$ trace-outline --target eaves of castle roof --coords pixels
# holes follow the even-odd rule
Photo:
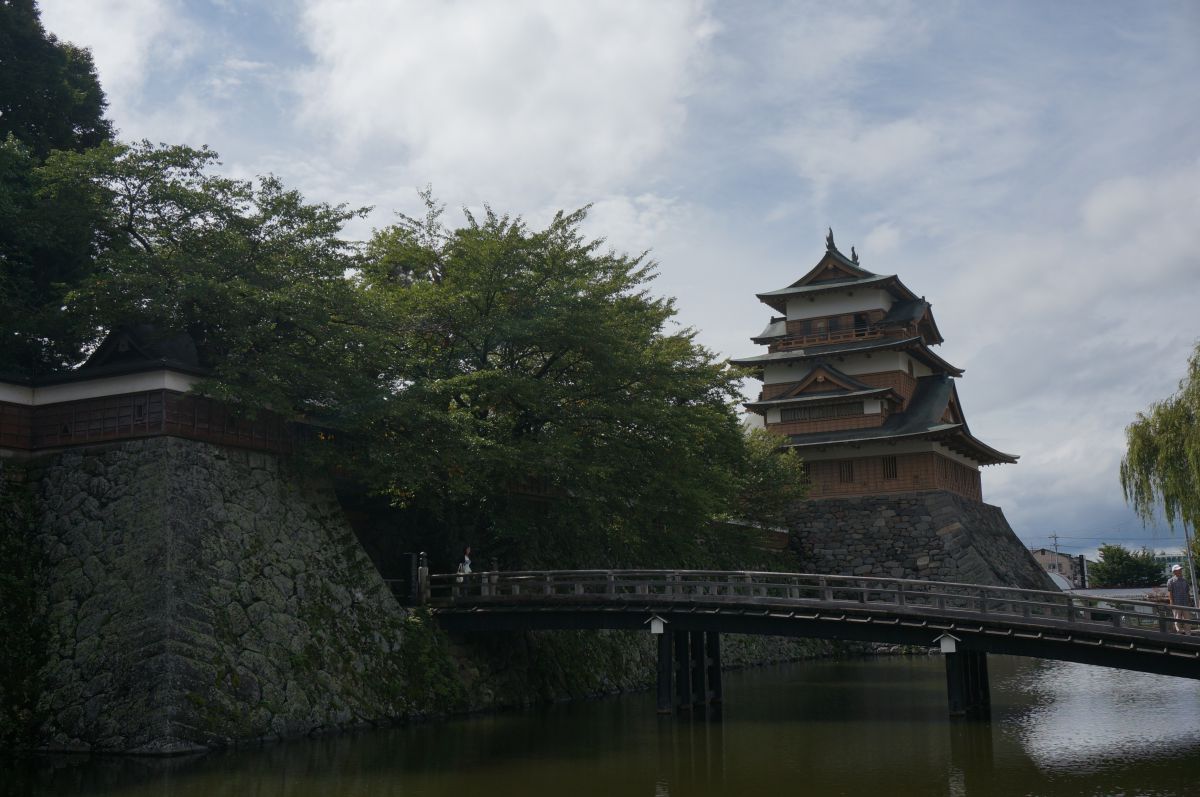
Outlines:
[[[906,350],[915,358],[935,370],[959,377],[965,372],[949,363],[933,352],[920,336],[862,341],[852,341],[772,352],[744,358],[734,358],[729,361],[735,365],[756,368],[772,363],[827,359],[849,354],[889,350]]]
[[[798,449],[857,446],[869,443],[884,443],[915,439],[935,440],[983,464],[1016,463],[1018,456],[1002,452],[987,445],[972,435],[965,421],[947,422],[942,420],[952,399],[957,405],[957,394],[953,381],[948,375],[939,374],[919,378],[916,391],[906,410],[892,415],[880,427],[792,435],[784,447]]]

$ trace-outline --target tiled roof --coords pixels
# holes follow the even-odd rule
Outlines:
[[[905,338],[878,339],[863,341],[852,340],[847,342],[792,349],[786,351],[774,352],[743,358],[734,358],[729,361],[734,365],[756,367],[770,363],[817,359],[846,354],[895,349],[903,349],[908,351],[919,360],[931,367],[959,377],[964,371],[952,365],[930,350],[920,336]]]
[[[808,448],[843,443],[883,442],[903,439],[926,438],[938,439],[960,449],[982,464],[1015,463],[1018,457],[993,449],[971,435],[966,423],[944,423],[941,419],[954,391],[953,381],[948,375],[933,375],[920,378],[915,392],[906,410],[892,415],[880,427],[792,435],[787,446],[793,448]]]

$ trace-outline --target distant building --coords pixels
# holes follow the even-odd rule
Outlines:
[[[1086,586],[1087,567],[1096,563],[1087,561],[1083,555],[1074,556],[1044,548],[1031,549],[1034,558],[1043,568],[1047,573],[1060,575],[1067,579],[1076,588]]]
[[[1171,573],[1171,568],[1177,564],[1183,565],[1186,569],[1186,556],[1182,547],[1177,548],[1155,551],[1154,556],[1155,562],[1161,566],[1165,575],[1169,577]]]

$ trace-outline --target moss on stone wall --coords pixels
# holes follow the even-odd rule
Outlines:
[[[0,747],[22,747],[33,743],[38,725],[36,706],[42,687],[39,672],[46,659],[45,609],[43,583],[45,568],[35,536],[34,501],[25,466],[0,460],[0,641],[0,737]]]

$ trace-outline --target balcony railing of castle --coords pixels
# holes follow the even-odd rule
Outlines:
[[[806,346],[827,344],[848,341],[881,338],[887,333],[884,327],[872,324],[845,329],[813,331],[807,334],[793,334],[769,345],[769,352],[785,351]]]

